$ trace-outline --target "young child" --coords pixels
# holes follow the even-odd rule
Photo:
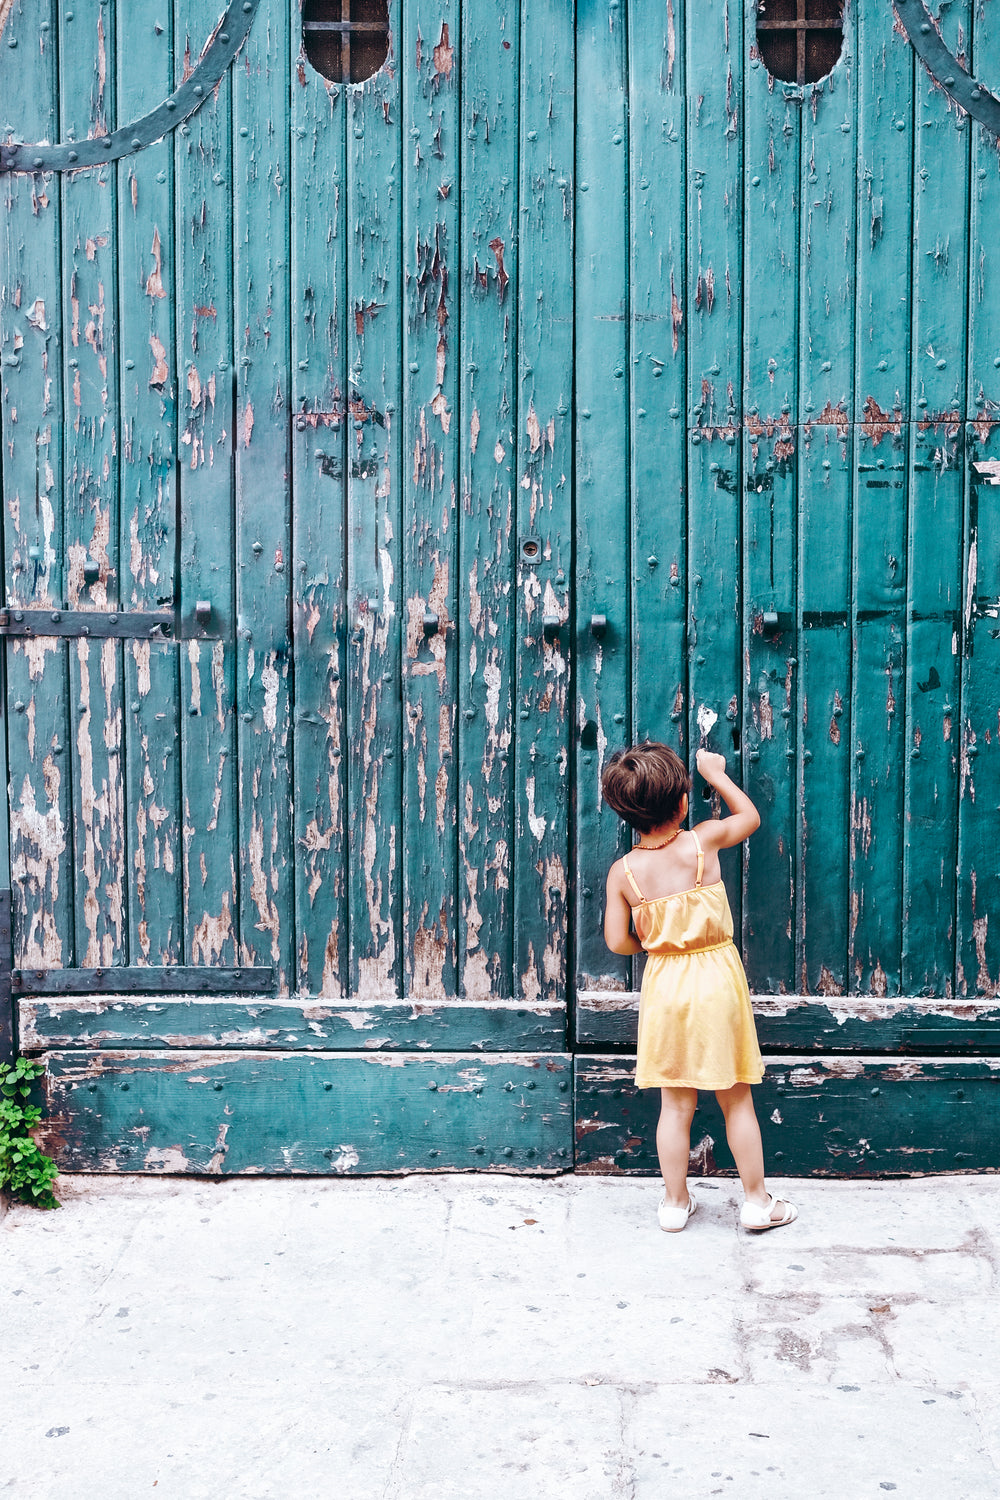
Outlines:
[[[691,1129],[698,1089],[713,1089],[724,1114],[727,1137],[746,1197],[739,1216],[745,1229],[761,1231],[791,1223],[798,1215],[794,1204],[771,1197],[765,1187],[761,1138],[749,1087],[764,1076],[746,978],[733,938],[733,922],[721,874],[718,851],[741,843],[757,829],[761,820],[751,800],[726,774],[724,756],[699,749],[696,764],[705,781],[719,792],[731,815],[684,830],[691,781],[683,761],[666,745],[648,742],[612,754],[601,777],[604,800],[640,835],[630,854],[615,863],[608,874],[605,937],[610,950],[623,955],[647,951],[639,1014],[636,1086],[661,1088],[661,1111],[655,1140],[666,1192],[657,1213],[663,1231],[681,1231],[697,1206],[686,1185]]]

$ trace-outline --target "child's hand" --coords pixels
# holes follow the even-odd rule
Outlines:
[[[697,769],[706,782],[714,786],[726,773],[726,761],[723,755],[703,749],[698,749],[696,757]]]

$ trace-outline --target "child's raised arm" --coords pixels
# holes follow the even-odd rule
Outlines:
[[[611,951],[618,954],[631,955],[641,951],[641,945],[631,931],[631,906],[625,893],[625,874],[620,859],[610,869],[607,879],[604,930],[605,942]]]
[[[730,816],[720,820],[712,820],[698,827],[703,841],[707,847],[724,848],[735,846],[749,837],[760,826],[760,817],[754,804],[747,795],[727,774],[724,755],[699,749],[696,758],[697,769],[707,783],[717,790],[729,809]]]

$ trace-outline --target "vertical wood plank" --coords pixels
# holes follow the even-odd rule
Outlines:
[[[994,996],[1000,993],[1000,928],[992,898],[999,877],[996,815],[1000,794],[1000,634],[995,623],[1000,615],[1000,569],[996,539],[1000,531],[1000,430],[994,424],[968,424],[967,437],[970,460],[994,468],[989,478],[969,484],[965,522],[962,678],[960,733],[958,881],[957,886],[956,992],[960,996]]]
[[[63,397],[62,366],[60,186],[56,176],[8,174],[0,187],[0,332],[4,570],[7,604],[38,607],[62,605],[64,570],[62,499]],[[57,967],[74,962],[71,788],[69,761],[69,691],[66,650],[62,642],[9,642],[6,654],[14,961],[31,966]],[[57,70],[58,15],[54,3],[40,10],[17,1],[6,16],[5,39],[18,45],[8,56],[29,55],[33,66],[8,69],[1,112],[4,132],[34,139],[59,138]]]
[[[572,570],[573,230],[573,152],[575,77],[574,12],[559,0],[540,0],[521,14],[521,159],[519,171],[520,275],[518,288],[517,541],[515,828],[515,995],[558,1000],[565,995],[568,837],[569,578]]]
[[[688,653],[687,742],[691,759],[699,746],[723,752],[735,778],[744,775],[741,740],[742,708],[741,545],[742,299],[743,128],[742,103],[744,80],[742,10],[733,0],[714,0],[699,7],[697,25],[686,25],[686,165],[688,254],[685,289],[687,376],[687,418],[691,448],[687,466],[688,570],[680,585],[686,594]],[[722,866],[737,932],[741,930],[742,850],[723,852]],[[696,783],[692,820],[711,814]]]
[[[1000,486],[969,483],[972,462],[1000,460],[1000,259],[995,228],[1000,220],[1000,163],[995,136],[971,120],[971,173],[967,395],[965,533],[963,552],[962,691],[959,725],[959,819],[956,964],[956,992],[960,995],[994,995],[1000,992],[1000,926],[992,910],[997,878],[996,810],[1000,802],[1000,729],[996,709],[1000,696],[1000,640],[991,611],[1000,610],[1000,574],[995,565],[1000,524]],[[1000,16],[994,6],[979,5],[974,9],[972,66],[984,74],[997,56],[1000,43]]]
[[[744,287],[752,289],[752,314],[744,322],[745,473],[743,558],[744,578],[744,719],[747,743],[745,786],[761,812],[762,826],[747,847],[744,871],[743,933],[748,979],[753,991],[778,992],[795,989],[796,742],[794,712],[797,697],[796,592],[797,487],[798,323],[801,200],[799,196],[802,90],[776,84],[755,90],[747,103],[744,143],[747,190],[744,214]],[[746,9],[747,53],[755,45],[755,9]],[[774,630],[767,627],[766,614],[777,614],[781,622]]]
[[[899,44],[890,9],[866,6],[858,13],[858,277],[855,376],[855,470],[853,504],[852,634],[853,638],[850,942],[851,990],[860,993],[897,994],[900,988],[903,834],[902,764],[904,751],[902,698],[903,638],[905,625],[907,476],[905,411],[909,389],[912,123],[912,51]]]
[[[517,250],[519,7],[517,0],[466,0],[462,33],[462,152],[460,180],[474,187],[461,194],[461,376],[458,658],[458,850],[458,952],[460,993],[473,1000],[513,994],[513,717],[512,690],[514,549],[513,520],[515,382],[519,261]]]
[[[402,185],[404,263],[403,506],[404,751],[402,812],[404,992],[438,998],[456,993],[456,822],[455,711],[457,668],[458,397],[460,253],[459,240],[459,88],[461,48],[458,4],[453,0],[403,0],[402,73],[406,151]]]
[[[576,449],[575,453],[576,561],[575,600],[577,753],[576,760],[576,886],[592,895],[576,902],[575,948],[578,986],[587,990],[630,987],[631,960],[611,954],[604,943],[600,913],[604,873],[620,852],[621,823],[600,796],[600,778],[606,753],[630,742],[628,633],[631,625],[629,586],[629,337],[627,115],[627,39],[625,18],[615,0],[586,0],[576,7],[576,89],[587,106],[577,114],[576,141],[575,300]],[[590,623],[598,615],[608,622],[603,634],[594,636]]]
[[[285,0],[264,0],[233,72],[234,258],[241,271],[233,277],[236,342],[236,569],[240,888],[240,953],[243,964],[273,964],[283,994],[293,981],[294,867],[291,836],[290,522],[289,297],[289,28]]]
[[[687,508],[685,410],[688,319],[685,125],[686,63],[684,39],[689,22],[684,0],[633,0],[628,9],[629,223],[629,286],[631,623],[629,640],[616,643],[631,656],[632,738],[660,740],[686,755],[686,652]]]
[[[850,821],[851,671],[851,534],[857,138],[854,29],[854,9],[845,14],[843,54],[831,75],[807,93],[802,119],[799,379],[801,424],[797,444],[799,508],[797,570],[799,686],[798,707],[799,786],[797,868],[797,989],[804,993],[843,994],[847,988]]]
[[[171,607],[176,601],[176,427],[177,405],[172,155],[172,143],[164,140],[118,164],[118,299],[120,323],[119,371],[121,410],[119,547],[122,605],[131,610]],[[157,645],[147,640],[124,644],[125,800],[130,859],[126,886],[129,962],[177,963],[182,957],[182,870],[179,743],[180,739],[179,665],[176,645]],[[171,17],[156,0],[139,0],[117,12],[116,63],[119,119],[134,119],[173,90]]]
[[[65,360],[64,537],[66,565],[65,596],[70,607],[110,608],[120,601],[117,257],[116,253],[117,171],[110,165],[62,175],[62,269]],[[90,967],[128,963],[125,878],[127,833],[124,804],[123,723],[123,648],[118,641],[90,642],[82,638],[69,643],[73,804],[76,846],[74,864],[78,963]],[[95,0],[87,0],[60,13],[61,136],[84,138],[103,135],[115,126],[115,62],[117,39],[114,11]],[[84,571],[88,559],[98,564],[99,579],[87,588]]]
[[[970,139],[969,121],[919,67],[916,71],[914,172],[912,390],[910,441],[911,486],[908,521],[906,684],[906,738],[901,987],[904,994],[951,995],[953,986],[956,903],[958,736],[952,732],[960,689],[961,546],[965,485],[966,337]],[[941,6],[942,35],[955,51],[966,45],[971,30],[971,3]]]
[[[233,382],[231,79],[228,74],[194,117],[175,133],[175,190],[177,318],[177,376],[180,389],[179,441],[181,613],[186,626],[193,626],[198,601],[211,605],[214,641],[188,640],[181,649],[184,944],[186,963],[231,964],[237,960],[237,794],[235,746],[233,472],[234,411]],[[204,10],[193,0],[174,0],[174,70],[177,77],[203,44]]]
[[[344,666],[346,557],[345,510],[346,342],[347,338],[346,95],[317,74],[301,52],[293,72],[291,108],[291,358],[294,419],[292,424],[293,640],[295,681],[294,798],[295,899],[298,991],[332,997],[346,993],[348,956]],[[289,23],[293,47],[302,40],[300,0],[289,0]]]
[[[390,0],[391,50],[384,68],[369,81],[348,91],[347,146],[348,302],[348,369],[349,415],[347,469],[349,647],[347,703],[349,826],[352,850],[348,868],[351,944],[350,989],[365,999],[397,995],[401,982],[401,841],[400,616],[401,458],[399,437],[401,392],[401,234],[402,106],[399,77],[400,0]]]

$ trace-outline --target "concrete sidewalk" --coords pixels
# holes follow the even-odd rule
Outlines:
[[[244,1500],[331,1497],[335,1500],[538,1500],[734,1496],[994,1500],[1000,1493],[1000,1178],[958,1177],[891,1183],[790,1183],[802,1216],[795,1225],[755,1238],[737,1232],[734,1185],[717,1179],[698,1189],[700,1211],[680,1236],[658,1231],[652,1180],[443,1176],[352,1180],[218,1180],[62,1178],[63,1210],[47,1214],[14,1206],[0,1224],[0,1491],[32,1500]]]

